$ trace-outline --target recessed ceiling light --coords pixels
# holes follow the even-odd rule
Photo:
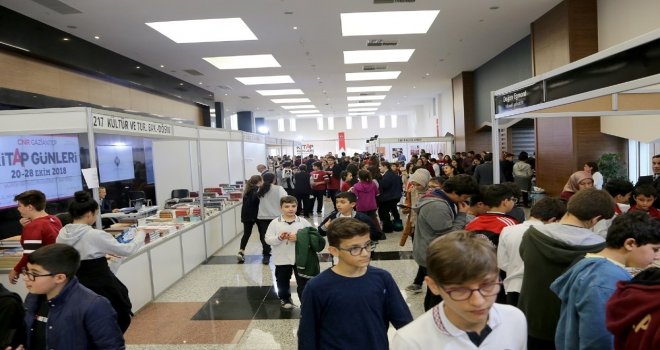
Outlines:
[[[203,82],[200,82],[197,84],[202,85],[203,85]]]
[[[166,66],[161,64],[160,67],[162,68],[166,68],[164,67]]]
[[[273,84],[294,83],[293,79],[288,75],[283,75],[281,76],[269,76],[247,77],[240,77],[234,78],[245,85]]]
[[[364,50],[344,51],[344,63],[347,64],[372,63],[401,62],[408,62],[415,50],[416,49],[395,49],[391,50]]]
[[[341,13],[342,36],[383,35],[408,34],[422,34],[427,33],[430,27],[440,11],[438,10],[430,10],[426,11],[393,11],[349,13]]]
[[[141,69],[141,67],[140,66],[136,66],[136,69]]]
[[[98,40],[99,38],[100,40],[100,36],[94,36],[94,38]]]
[[[287,99],[271,99],[272,102],[280,104],[287,103],[308,103],[312,101],[308,98],[289,98]]]
[[[375,115],[376,112],[349,112],[348,115],[351,116],[374,115]]]
[[[307,104],[305,105],[285,105],[281,106],[282,108],[287,110],[296,109],[311,109],[316,108],[315,105]]]
[[[378,108],[350,108],[349,107],[348,112],[365,112],[374,111],[378,110]]]
[[[297,30],[299,28],[297,26],[293,26],[293,30]]]
[[[302,90],[300,89],[280,89],[276,90],[257,90],[255,91],[263,96],[269,96],[288,95],[302,95],[304,94]]]
[[[260,68],[275,67],[280,67],[280,65],[272,54],[261,54],[259,55],[226,56],[216,57],[204,57],[203,59],[210,63],[220,70],[235,69]]]
[[[320,117],[323,115],[321,114],[300,114],[296,115],[296,117]]]
[[[347,73],[345,75],[346,81],[354,81],[375,80],[384,80],[397,79],[401,72],[402,71],[387,71],[385,72],[369,72]]]
[[[362,103],[348,103],[348,107],[376,107],[381,105],[381,102],[366,102]]]
[[[187,43],[210,42],[250,40],[257,40],[257,38],[241,18],[225,18],[223,19],[186,20],[182,21],[154,22],[146,24],[167,37],[177,43]]]
[[[69,41],[70,39],[66,37],[65,38],[64,36],[63,41]]]
[[[370,100],[384,100],[386,96],[387,95],[369,95],[365,96],[347,96],[347,100],[350,101]]]
[[[385,92],[390,91],[390,90],[392,86],[364,86],[362,87],[347,87],[346,92],[349,93],[370,92]]]
[[[315,113],[319,113],[319,110],[317,109],[314,109],[310,110],[295,110],[289,111],[290,113],[295,114],[306,114]]]

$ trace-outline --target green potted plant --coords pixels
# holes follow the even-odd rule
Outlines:
[[[598,161],[598,167],[599,171],[603,176],[605,182],[611,179],[627,179],[626,166],[622,154],[618,153],[606,153],[602,154]]]

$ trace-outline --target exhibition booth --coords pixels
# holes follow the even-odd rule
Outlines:
[[[98,187],[106,187],[109,198],[121,212],[102,215],[117,222],[106,231],[123,235],[132,230],[145,230],[149,242],[134,255],[110,260],[117,275],[129,289],[135,312],[140,309],[242,232],[240,217],[243,180],[257,173],[256,165],[267,162],[265,136],[236,131],[185,125],[174,121],[90,108],[76,108],[0,111],[0,165],[4,169],[0,183],[0,233],[3,238],[20,233],[20,226],[16,227],[19,218],[13,196],[26,190],[38,189],[45,193],[48,200],[47,210],[50,214],[65,213],[75,191],[91,189],[95,199],[100,201]],[[20,257],[22,250],[16,246],[16,237],[0,242],[0,278],[6,280],[8,273]],[[7,287],[25,297],[26,292],[23,282]],[[282,146],[290,141],[276,140]],[[102,224],[99,216],[97,227]]]
[[[497,130],[510,118],[594,117],[601,117],[601,132],[629,139],[631,141],[653,142],[658,140],[658,132],[660,125],[660,30],[656,30],[594,54],[559,68],[501,89],[491,92],[491,109],[492,129]],[[650,160],[650,154],[643,155],[631,148],[628,167],[635,169],[639,168],[639,159]],[[493,155],[494,161],[494,181],[499,183],[499,164],[500,152],[494,151]],[[499,150],[501,142],[499,132],[492,132],[492,150]],[[636,178],[636,172],[631,171],[630,178]]]
[[[419,155],[422,149],[427,153],[433,154],[431,155],[436,158],[438,153],[442,153],[446,155],[453,155],[455,151],[454,136],[447,136],[445,137],[412,137],[390,138],[381,138],[376,140],[376,147],[380,149],[379,153],[382,153],[387,159],[391,159],[393,155],[402,151],[408,161],[412,155]]]

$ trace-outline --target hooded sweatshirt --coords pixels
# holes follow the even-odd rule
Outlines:
[[[360,181],[353,186],[353,192],[357,197],[355,209],[360,212],[367,212],[372,211],[377,209],[376,197],[378,193],[378,186],[372,181]]]
[[[426,262],[427,248],[434,239],[451,231],[464,229],[466,222],[466,213],[458,212],[456,204],[452,202],[442,190],[434,190],[423,196],[412,209],[417,214],[417,220],[415,226],[415,238],[413,241],[413,257],[419,266],[426,267]]]
[[[518,306],[526,315],[528,323],[528,334],[532,337],[549,341],[555,341],[555,331],[559,317],[561,302],[549,288],[550,284],[566,270],[574,261],[587,253],[600,251],[605,247],[604,239],[588,229],[556,223],[540,226],[532,226],[525,232],[520,247],[520,253],[525,267],[523,281]]]
[[[104,257],[108,254],[119,256],[128,256],[136,252],[139,248],[143,246],[145,241],[145,234],[142,230],[137,232],[134,239],[128,243],[120,243],[110,234],[104,231],[95,229],[86,224],[68,224],[61,229],[56,241],[58,243],[63,243],[74,247],[80,254],[82,260],[89,260]]]
[[[616,290],[608,302],[606,309],[607,328],[614,336],[614,346],[616,350],[633,349],[660,349],[660,297],[660,268],[651,268],[641,272],[630,282],[618,282]]]
[[[551,284],[550,288],[561,300],[560,318],[556,330],[555,343],[557,350],[568,349],[613,349],[613,336],[606,328],[605,319],[605,306],[608,300],[614,292],[618,281],[628,281],[631,277],[623,265],[597,255],[587,255],[587,257],[571,267],[570,269]]]

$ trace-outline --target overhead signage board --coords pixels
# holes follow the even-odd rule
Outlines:
[[[538,104],[543,102],[543,81],[538,82],[517,90],[502,95],[494,96],[495,112],[497,114]]]
[[[174,136],[174,126],[170,124],[157,122],[134,118],[99,114],[94,112],[92,115],[92,124],[95,131],[102,130],[118,131],[123,132],[145,134],[159,136]]]

